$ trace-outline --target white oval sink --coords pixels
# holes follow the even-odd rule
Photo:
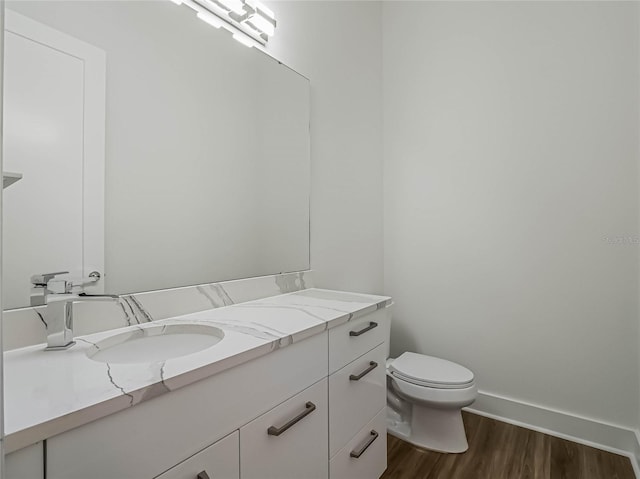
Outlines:
[[[146,327],[114,335],[95,343],[86,354],[91,360],[107,363],[147,363],[160,362],[170,359],[184,356],[210,348],[220,342],[224,337],[224,332],[216,327],[197,324],[171,324]]]

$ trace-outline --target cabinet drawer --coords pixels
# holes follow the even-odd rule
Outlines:
[[[239,434],[236,430],[235,432],[217,442],[160,475],[155,479],[206,479],[207,477],[211,479],[239,479]]]
[[[346,443],[386,405],[386,394],[385,353],[383,344],[353,361],[329,377],[329,443],[330,457],[334,456]]]
[[[362,429],[358,432],[354,438],[330,460],[330,479],[378,479],[383,473],[387,466],[386,406]]]
[[[333,373],[344,366],[389,338],[390,316],[390,307],[386,307],[357,319],[350,321],[343,325],[329,330],[329,374]]]
[[[243,479],[328,479],[328,431],[327,382],[326,378],[312,386],[259,417],[240,429],[240,460]]]

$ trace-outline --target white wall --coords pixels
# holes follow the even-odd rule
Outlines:
[[[634,2],[390,2],[383,7],[385,234],[385,291],[398,303],[392,333],[392,351],[414,350],[458,361],[472,368],[483,391],[615,424],[637,427],[638,417],[638,4]]]
[[[381,6],[378,2],[277,1],[268,3],[278,17],[277,33],[269,43],[268,52],[311,80],[311,146],[312,150],[311,217],[311,266],[317,286],[355,291],[378,293],[382,291],[383,264],[382,227],[382,147],[381,76]]]

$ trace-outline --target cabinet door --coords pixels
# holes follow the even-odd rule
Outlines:
[[[243,479],[328,479],[328,441],[327,380],[324,379],[259,417],[240,429],[240,460]]]
[[[330,479],[378,479],[384,472],[387,465],[386,406],[362,429],[356,434],[352,440],[330,460]]]
[[[235,432],[217,442],[186,460],[180,463],[157,477],[156,479],[239,479],[239,434],[237,430]]]
[[[44,478],[44,466],[43,443],[39,442],[35,444],[11,453],[5,456],[5,473],[6,479],[35,479]]]
[[[386,382],[384,344],[379,346],[353,361],[329,377],[329,443],[330,457],[334,456],[346,443],[386,405]]]

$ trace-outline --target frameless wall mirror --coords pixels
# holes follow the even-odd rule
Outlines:
[[[127,293],[309,269],[309,185],[310,181],[309,80],[261,52],[235,42],[225,30],[217,30],[197,18],[195,12],[166,1],[50,1],[6,1],[5,53],[4,168],[22,175],[22,179],[4,192],[3,300],[5,309],[29,306],[30,275],[67,270],[80,280],[93,270],[102,272],[102,279],[92,286],[96,292]]]

